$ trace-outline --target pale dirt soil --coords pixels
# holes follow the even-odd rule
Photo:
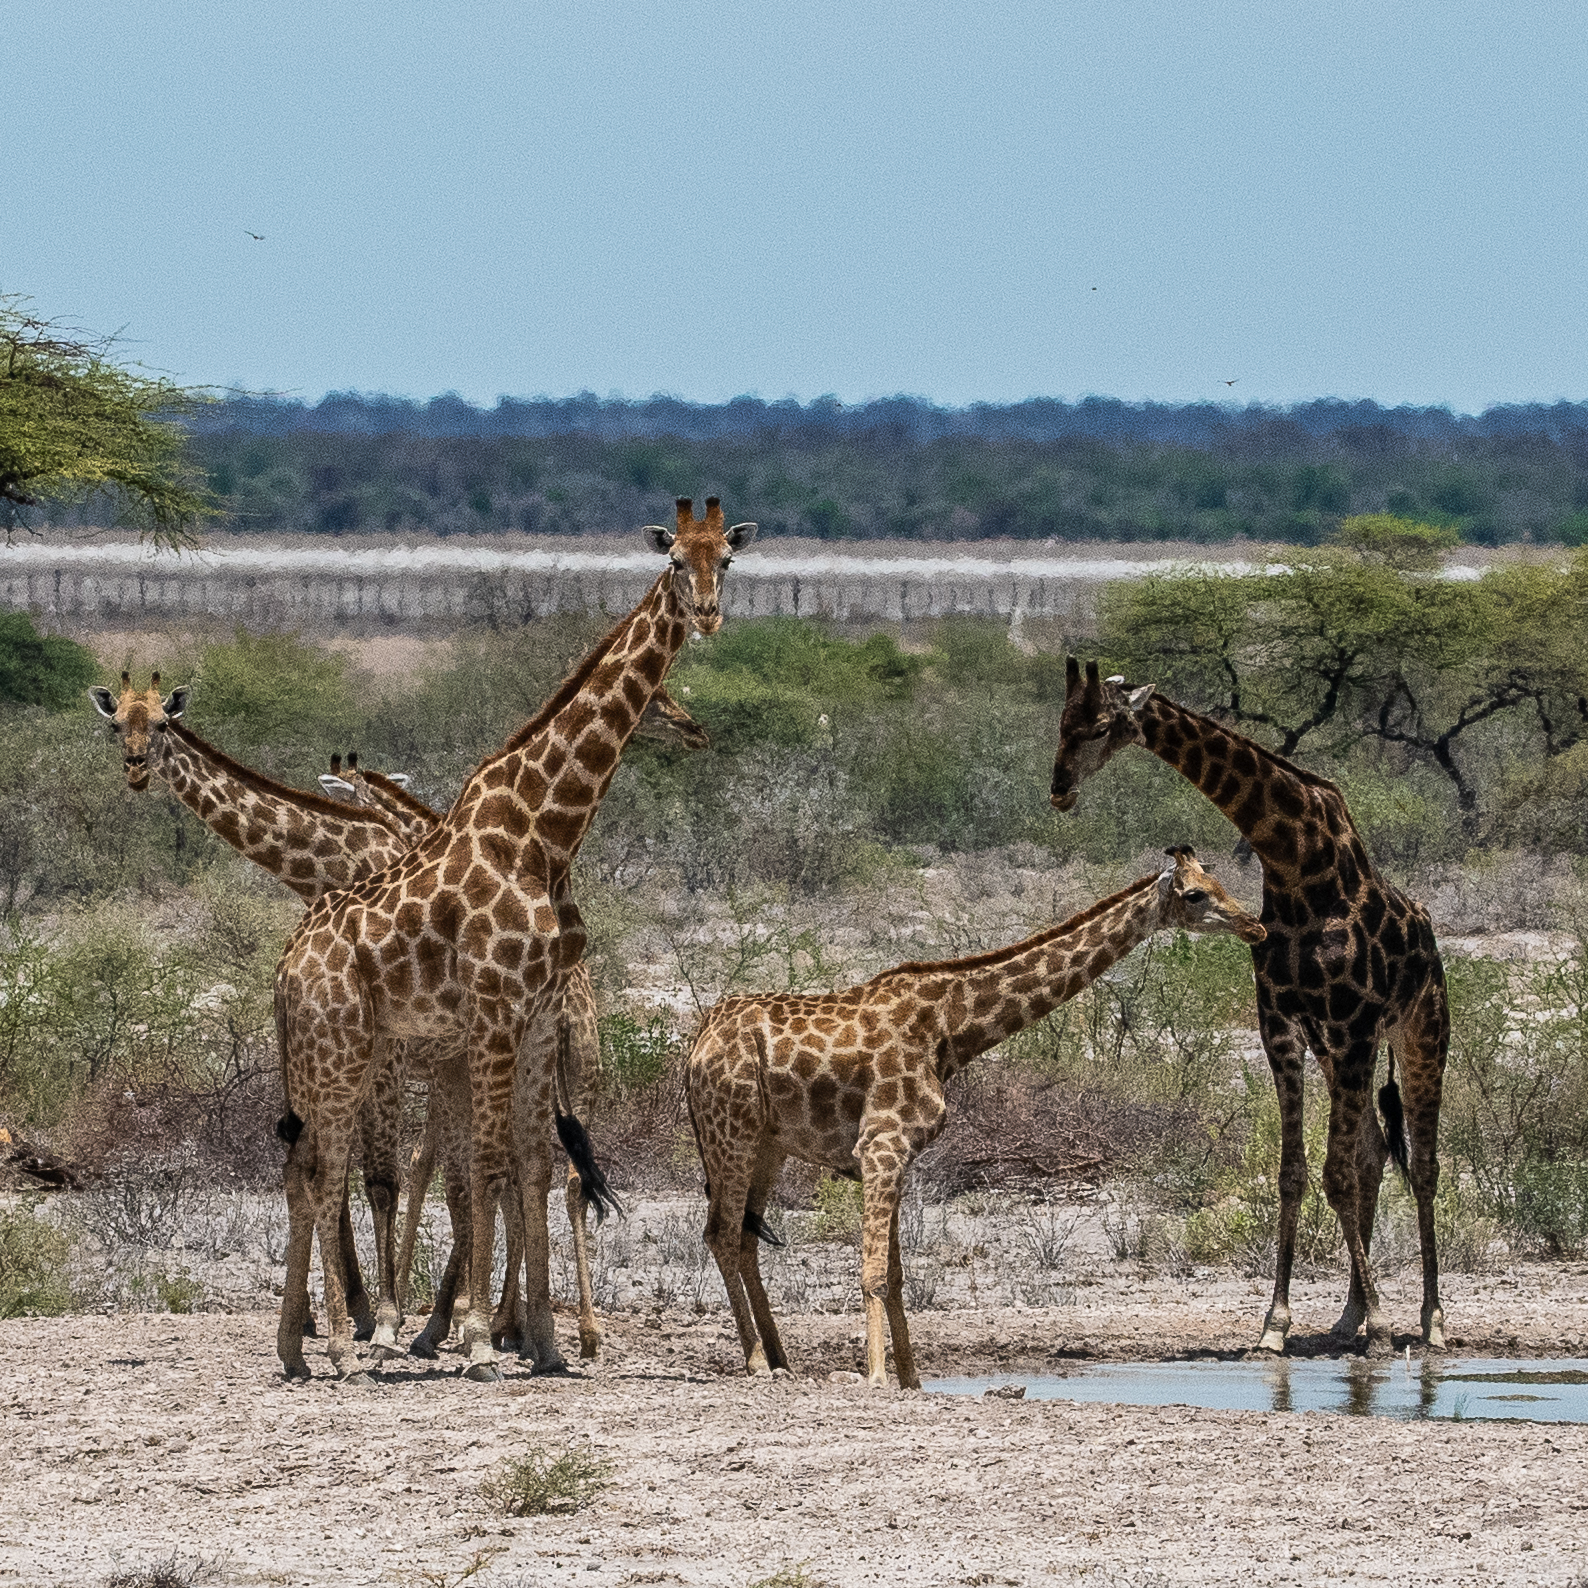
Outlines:
[[[505,1382],[483,1388],[455,1378],[456,1359],[393,1362],[371,1391],[337,1387],[317,1342],[308,1347],[315,1382],[288,1386],[276,1369],[273,1314],[84,1316],[0,1323],[0,1406],[7,1454],[0,1524],[0,1583],[96,1584],[175,1552],[215,1584],[453,1584],[480,1559],[479,1585],[748,1584],[795,1563],[828,1584],[1312,1584],[1345,1577],[1405,1584],[1572,1583],[1588,1580],[1588,1427],[1468,1422],[1395,1423],[1322,1413],[1264,1414],[929,1396],[828,1381],[860,1358],[859,1313],[788,1315],[784,1333],[799,1379],[747,1381],[725,1313],[631,1311],[607,1317],[603,1360],[576,1376],[533,1379],[509,1360]],[[924,1372],[1063,1372],[1066,1360],[1238,1352],[1255,1338],[1267,1287],[1235,1277],[1143,1280],[1116,1275],[1080,1284],[1072,1306],[920,1312],[913,1321]],[[1588,1269],[1558,1264],[1448,1280],[1444,1294],[1457,1354],[1588,1354]],[[511,1455],[586,1443],[615,1465],[615,1484],[587,1510],[569,1517],[504,1520],[479,1494],[479,1482]],[[1336,1281],[1297,1285],[1295,1347],[1318,1351],[1341,1298]],[[1384,1287],[1400,1350],[1416,1317],[1415,1276],[1392,1274]],[[562,1317],[562,1348],[575,1351],[572,1319]]]

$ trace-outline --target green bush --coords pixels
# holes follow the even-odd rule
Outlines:
[[[59,1316],[69,1311],[74,1301],[68,1275],[69,1242],[63,1233],[37,1213],[38,1199],[24,1199],[9,1209],[0,1209],[0,1320],[26,1316]]]
[[[629,1013],[616,1012],[601,1018],[599,1025],[603,1079],[609,1089],[627,1093],[643,1090],[659,1083],[666,1072],[669,1056],[678,1048],[678,1039],[664,1015],[653,1015],[643,1026]]]
[[[39,635],[29,615],[19,612],[0,612],[0,702],[38,706],[57,712],[81,704],[85,690],[98,679],[100,669],[92,652],[62,637]]]

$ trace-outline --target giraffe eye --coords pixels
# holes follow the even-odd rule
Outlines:
[[[1186,892],[1183,896],[1185,901],[1189,904],[1199,904],[1205,901],[1207,897],[1205,890],[1193,889]]]

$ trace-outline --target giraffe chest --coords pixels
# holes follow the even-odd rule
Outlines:
[[[1339,900],[1326,910],[1308,909],[1306,900],[1266,900],[1264,920],[1269,927],[1269,938],[1253,951],[1261,1006],[1303,1026],[1314,1053],[1338,1052],[1353,1044],[1376,1040],[1416,1000],[1438,964],[1426,918],[1400,896],[1387,890],[1351,901]]]

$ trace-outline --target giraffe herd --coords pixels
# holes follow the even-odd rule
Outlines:
[[[631,735],[648,734],[694,750],[710,743],[663,683],[687,636],[720,628],[722,577],[756,526],[728,525],[715,497],[702,518],[680,497],[675,527],[645,530],[668,564],[641,602],[578,664],[538,713],[474,771],[448,812],[433,811],[396,779],[335,758],[318,795],[291,788],[239,764],[185,727],[186,688],[89,692],[119,739],[129,788],[158,780],[223,839],[307,902],[275,978],[290,1241],[276,1348],[286,1375],[306,1378],[311,1246],[320,1244],[330,1362],[341,1380],[368,1382],[354,1340],[370,1341],[376,1361],[395,1353],[423,1198],[440,1161],[454,1241],[431,1313],[409,1350],[433,1358],[460,1312],[465,1377],[499,1379],[499,1350],[513,1346],[537,1373],[563,1371],[550,1298],[548,1207],[556,1140],[570,1161],[564,1194],[575,1248],[581,1358],[599,1352],[584,1214],[616,1207],[583,1130],[599,1065],[595,1000],[569,873]],[[1226,814],[1263,864],[1262,916],[1248,914],[1186,846],[1171,846],[1163,869],[1018,943],[965,959],[900,965],[841,993],[727,998],[704,1015],[685,1064],[685,1096],[708,1187],[705,1239],[719,1267],[750,1374],[789,1369],[758,1265],[768,1200],[790,1156],[861,1182],[863,1202],[861,1270],[869,1382],[886,1385],[886,1330],[900,1387],[920,1388],[904,1307],[898,1212],[909,1164],[945,1127],[947,1082],[970,1062],[1070,999],[1156,931],[1233,934],[1252,948],[1261,1038],[1276,1080],[1282,1123],[1277,1279],[1257,1349],[1285,1350],[1298,1209],[1308,1178],[1301,1124],[1303,1056],[1313,1053],[1330,1092],[1324,1188],[1348,1242],[1351,1288],[1334,1334],[1384,1352],[1390,1335],[1367,1258],[1380,1181],[1394,1155],[1417,1198],[1423,1272],[1422,1339],[1444,1345],[1434,1232],[1435,1144],[1449,1025],[1442,970],[1427,912],[1377,875],[1337,788],[1212,721],[1070,657],[1050,797],[1062,813],[1115,753],[1137,744],[1176,768]],[[398,1241],[400,1101],[404,1080],[423,1081],[430,1096],[424,1137],[406,1179],[407,1218]],[[376,1296],[367,1295],[353,1247],[347,1180],[356,1148],[375,1229]],[[507,1232],[508,1276],[493,1316],[489,1290],[499,1209]],[[1389,1047],[1389,1075],[1374,1107],[1372,1086],[1380,1044]]]

